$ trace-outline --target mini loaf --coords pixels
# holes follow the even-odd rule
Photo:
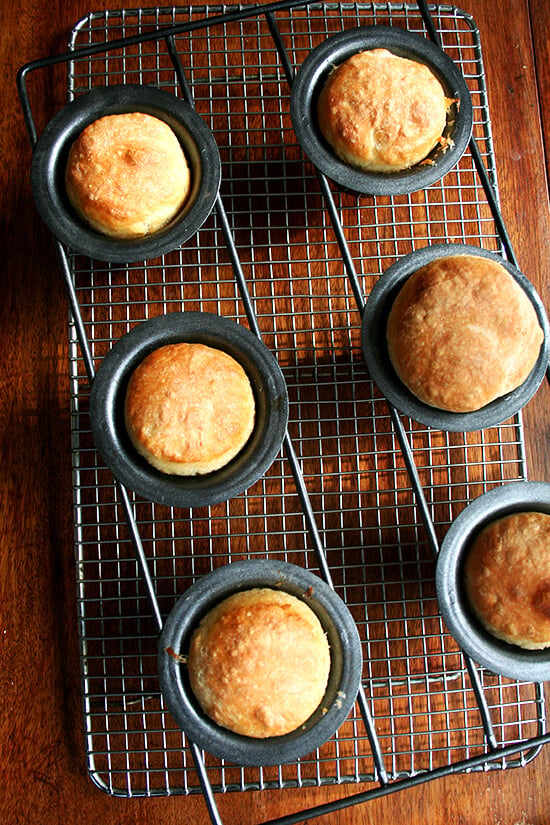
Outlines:
[[[443,410],[463,413],[477,410],[518,387],[526,380],[537,361],[544,336],[533,305],[522,288],[502,264],[491,259],[475,255],[454,255],[434,260],[413,273],[401,288],[390,310],[386,331],[388,352],[396,374],[416,397],[426,404]]]
[[[295,730],[305,723],[322,702],[327,686],[330,668],[330,651],[328,642],[320,622],[310,607],[302,600],[285,592],[268,588],[255,588],[232,594],[210,611],[193,634],[188,657],[189,676],[192,689],[204,712],[219,725],[241,735],[256,738],[281,736]]]
[[[318,103],[318,121],[321,132],[337,154],[344,162],[369,172],[389,173],[403,170],[422,162],[437,145],[446,143],[443,133],[446,127],[447,111],[453,101],[447,98],[440,82],[425,64],[396,55],[385,49],[373,49],[355,54],[333,70],[321,92]]]
[[[149,354],[135,370],[130,378],[125,399],[125,419],[127,431],[136,450],[153,466],[165,473],[186,476],[209,473],[222,468],[241,451],[252,434],[255,420],[255,401],[251,383],[243,367],[231,356],[222,350],[199,343],[175,343],[160,347]]]
[[[153,116],[139,112],[104,116],[94,121],[86,127],[71,147],[65,172],[65,184],[69,201],[82,219],[98,232],[113,237],[130,239],[142,237],[158,231],[168,224],[180,211],[189,195],[191,183],[191,175],[184,152],[175,134],[167,123]]]
[[[485,628],[497,638],[525,649],[542,649],[550,646],[550,515],[539,512],[524,511],[500,518],[487,525],[474,540],[465,561],[464,578],[467,596],[473,610]]]

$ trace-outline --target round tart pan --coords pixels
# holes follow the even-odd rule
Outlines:
[[[437,563],[436,584],[440,610],[450,632],[459,645],[474,661],[495,673],[515,680],[535,682],[550,680],[550,648],[543,650],[526,650],[499,640],[483,628],[469,606],[463,584],[463,565],[466,554],[474,538],[486,524],[510,513],[531,510],[550,514],[550,484],[543,482],[530,482],[525,481],[505,484],[482,495],[467,506],[451,525],[442,544]]]
[[[422,248],[405,256],[389,267],[376,283],[367,300],[362,322],[362,348],[370,375],[389,402],[402,413],[422,424],[445,431],[463,432],[483,429],[500,424],[514,415],[527,403],[537,390],[544,377],[548,362],[550,341],[548,319],[542,302],[530,281],[515,267],[497,254],[474,246],[459,244],[443,244]],[[525,382],[513,391],[495,400],[479,410],[466,413],[456,413],[438,409],[424,403],[414,396],[395,373],[388,354],[386,339],[387,320],[395,297],[406,280],[416,270],[435,259],[454,255],[477,255],[490,258],[503,265],[521,286],[532,303],[545,336],[536,364]]]
[[[293,564],[260,559],[233,563],[216,569],[193,584],[178,601],[168,617],[160,637],[158,663],[161,691],[173,718],[194,743],[214,756],[242,766],[264,766],[289,763],[314,751],[332,736],[347,717],[354,703],[360,684],[362,669],[362,656],[360,638],[353,618],[347,607],[334,590],[316,575]],[[256,587],[268,587],[285,591],[303,600],[317,615],[327,635],[331,653],[331,670],[324,700],[311,717],[297,730],[284,736],[258,739],[236,734],[218,725],[203,713],[191,690],[185,665],[175,657],[187,655],[192,634],[202,618],[211,608],[234,592],[250,589]]]
[[[473,113],[470,95],[462,74],[442,49],[420,35],[400,28],[374,25],[348,29],[325,40],[310,53],[299,68],[292,86],[290,108],[293,127],[302,149],[315,166],[340,187],[362,194],[379,195],[394,195],[405,194],[425,188],[442,178],[458,161],[466,149],[472,133]],[[384,48],[399,56],[412,59],[428,65],[442,85],[448,98],[459,101],[452,105],[447,117],[447,126],[443,135],[454,142],[445,148],[437,146],[428,156],[429,163],[422,163],[403,171],[392,173],[372,173],[355,168],[339,158],[321,133],[318,123],[317,106],[319,95],[329,75],[334,68],[356,53],[375,48]]]
[[[194,235],[212,211],[221,183],[221,163],[217,145],[209,128],[192,107],[174,95],[151,86],[121,85],[96,88],[78,97],[61,110],[48,124],[37,143],[31,164],[31,183],[36,206],[40,215],[56,238],[78,253],[107,262],[133,262],[156,257],[177,247]],[[136,239],[117,239],[101,234],[90,227],[76,214],[67,197],[64,178],[70,147],[86,126],[102,116],[137,111],[147,113],[164,121],[171,127],[182,145],[191,170],[191,191],[180,213],[164,228],[153,234]]]
[[[261,477],[278,455],[285,435],[288,418],[288,395],[286,385],[277,361],[261,340],[246,328],[233,321],[211,313],[191,312],[173,312],[141,323],[117,341],[100,366],[93,381],[90,403],[91,428],[96,448],[115,477],[126,486],[146,499],[162,504],[179,507],[207,506],[229,499],[241,493]],[[243,450],[225,466],[209,474],[192,476],[178,476],[161,473],[137,453],[130,440],[125,427],[124,408],[127,385],[133,371],[149,353],[158,347],[177,342],[200,342],[226,352],[240,363],[250,379],[254,393],[256,409],[254,430]]]

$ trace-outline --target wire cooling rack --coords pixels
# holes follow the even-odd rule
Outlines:
[[[253,7],[217,6],[128,10],[89,14],[74,27],[67,57],[69,99],[97,85],[136,81],[188,96],[214,133],[222,157],[223,182],[216,210],[191,242],[161,258],[133,265],[103,264],[60,251],[73,311],[69,321],[77,593],[85,735],[89,774],[100,788],[118,797],[206,793],[212,820],[219,821],[211,792],[367,782],[341,804],[353,804],[382,789],[389,790],[449,772],[518,766],[533,758],[547,738],[542,686],[508,681],[473,665],[458,649],[439,616],[434,583],[435,551],[448,526],[469,501],[494,486],[527,477],[521,416],[485,431],[464,434],[436,432],[396,414],[380,395],[366,371],[359,342],[362,305],[380,274],[400,256],[421,246],[446,241],[475,244],[508,254],[507,240],[493,196],[497,185],[479,34],[473,19],[453,6],[424,7],[420,3],[281,3]],[[294,764],[270,768],[240,768],[197,752],[173,722],[161,700],[156,672],[157,628],[150,606],[161,622],[191,582],[221,564],[254,556],[283,559],[328,576],[354,615],[363,642],[364,676],[357,706],[334,738],[314,754]],[[290,420],[285,448],[265,476],[242,496],[208,509],[176,510],[121,493],[94,450],[89,423],[90,375],[118,339],[140,321],[166,312],[201,309],[255,326],[280,363],[290,394]],[[343,28],[372,23],[399,26],[437,38],[465,76],[473,101],[475,142],[443,181],[413,195],[373,198],[341,192],[315,173],[299,147],[289,121],[289,94],[293,73],[315,45]]]

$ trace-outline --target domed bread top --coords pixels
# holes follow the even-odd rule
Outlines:
[[[320,621],[310,607],[300,599],[288,593],[268,588],[255,588],[232,594],[210,611],[193,634],[188,659],[191,687],[204,712],[218,724],[238,734],[256,738],[264,738],[283,735],[299,728],[321,704],[326,690],[330,668],[330,649]]]
[[[544,336],[534,308],[525,292],[503,265],[491,259],[475,255],[454,255],[434,260],[419,269],[409,277],[399,292],[389,313],[386,334],[389,355],[397,375],[416,397],[428,405],[452,412],[468,412],[477,410],[518,387],[526,380],[536,363]]]
[[[321,92],[318,103],[318,123],[324,137],[344,162],[370,172],[397,172],[418,164],[439,144],[445,144],[443,133],[446,127],[447,111],[453,101],[448,99],[440,82],[425,64],[396,55],[385,49],[373,49],[355,54],[333,70]]]
[[[89,124],[71,146],[65,174],[65,184],[68,197],[75,210],[92,228],[106,235],[121,238],[138,238],[158,231],[170,222],[180,211],[190,192],[191,174],[183,149],[169,125],[160,119],[140,112],[104,116]]]
[[[475,613],[486,629],[499,639],[526,649],[541,649],[550,646],[550,515],[539,512],[526,511],[503,517],[487,525],[474,540],[465,561],[464,578],[468,598]]]
[[[131,375],[125,399],[125,418],[127,431],[137,451],[153,466],[165,473],[187,476],[212,472],[226,465],[244,447],[253,431],[255,419],[255,404],[252,386],[244,369],[233,357],[221,350],[198,343],[176,343],[160,347],[149,354]]]

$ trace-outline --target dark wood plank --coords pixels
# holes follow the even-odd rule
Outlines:
[[[537,82],[541,120],[543,148],[545,153],[547,173],[550,175],[550,117],[550,41],[548,34],[550,23],[550,4],[546,2],[536,2],[536,0],[530,0],[529,6],[532,35],[534,60]]]

